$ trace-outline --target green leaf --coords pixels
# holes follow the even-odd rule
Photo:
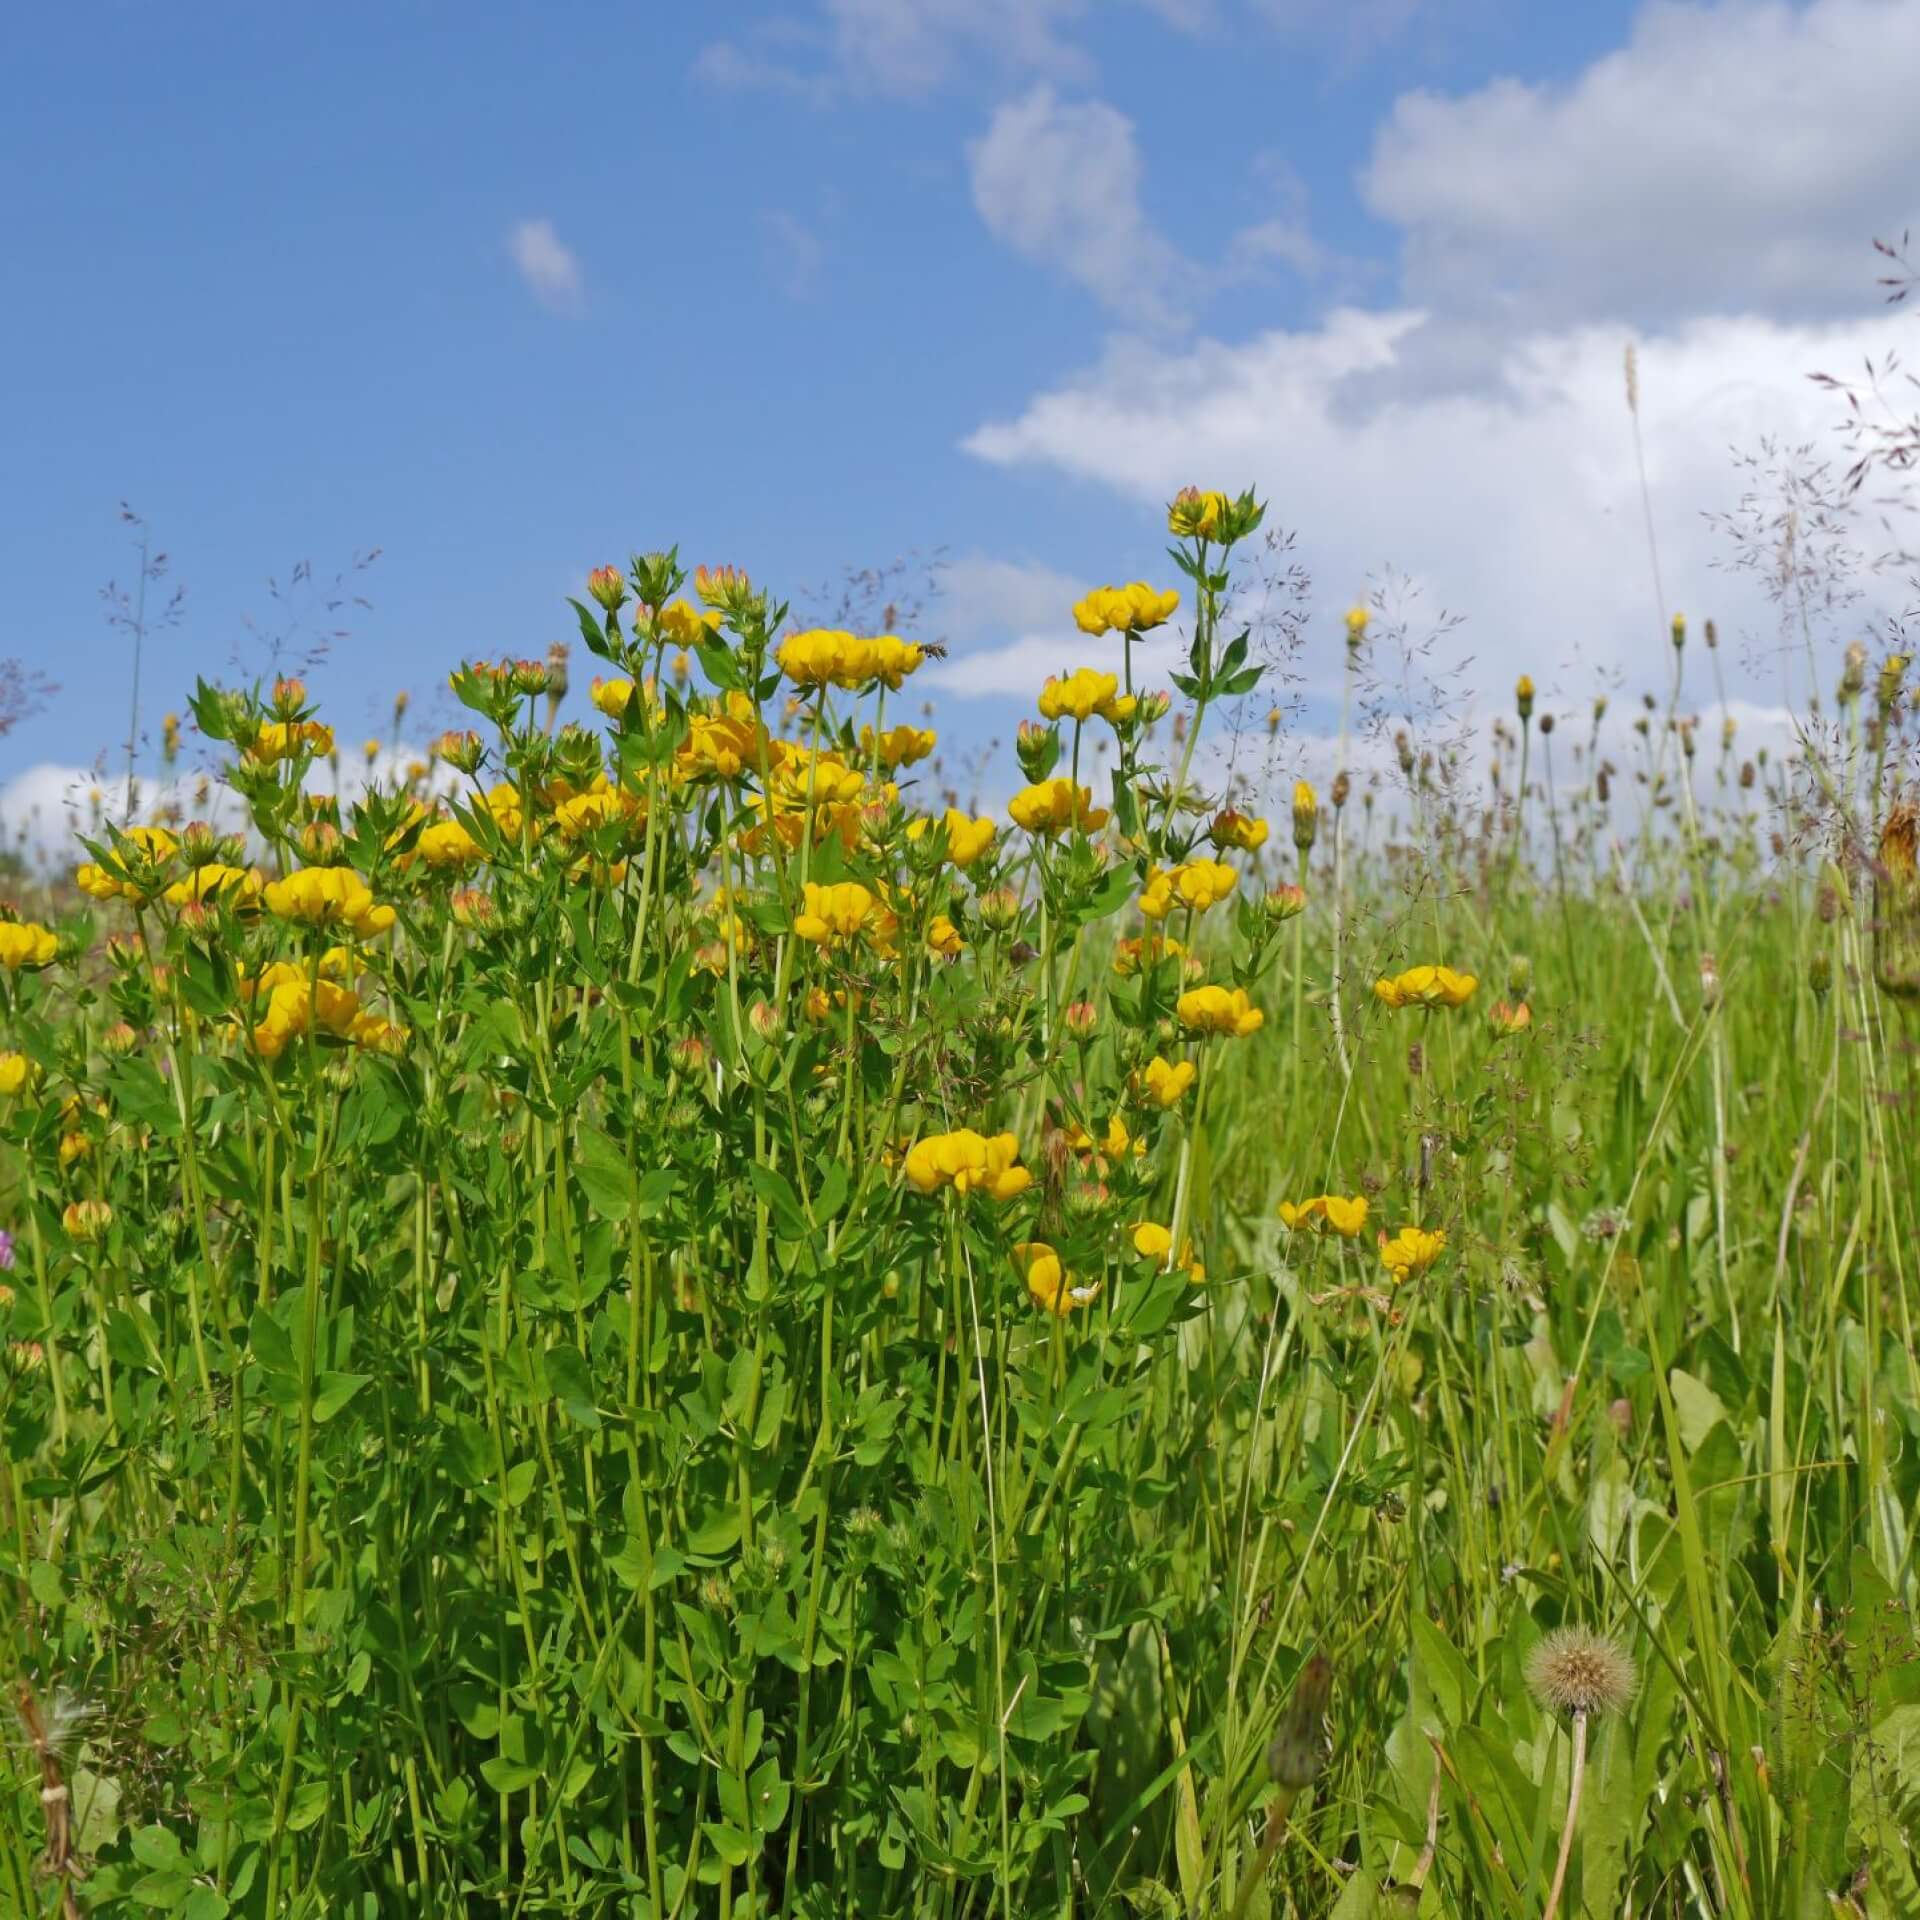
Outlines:
[[[598,1431],[602,1423],[595,1401],[592,1378],[585,1357],[572,1345],[559,1345],[546,1350],[541,1357],[549,1392],[572,1422],[585,1429]]]
[[[325,1371],[318,1374],[312,1415],[316,1423],[323,1423],[333,1418],[370,1379],[371,1375]]]
[[[571,1171],[596,1214],[605,1219],[618,1222],[626,1218],[632,1202],[633,1177],[624,1152],[606,1133],[584,1124],[577,1129],[578,1156]]]

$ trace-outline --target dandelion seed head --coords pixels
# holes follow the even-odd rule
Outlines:
[[[1525,1683],[1538,1704],[1556,1712],[1591,1715],[1620,1711],[1631,1703],[1639,1678],[1632,1656],[1614,1639],[1582,1626],[1566,1626],[1549,1633],[1529,1652],[1524,1669]]]

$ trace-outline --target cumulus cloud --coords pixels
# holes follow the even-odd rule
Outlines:
[[[984,135],[968,146],[974,205],[992,235],[1024,257],[1065,272],[1110,306],[1136,319],[1162,324],[1176,316],[1171,289],[1186,270],[1178,252],[1147,218],[1140,200],[1141,164],[1132,121],[1104,101],[1062,101],[1046,84],[997,109]]]
[[[1370,209],[1404,230],[1406,287],[1413,298],[1460,310],[1516,313],[1532,323],[1595,314],[1644,318],[1757,309],[1792,317],[1859,309],[1862,251],[1871,235],[1899,232],[1916,208],[1920,128],[1910,108],[1920,72],[1920,11],[1904,0],[1725,0],[1699,5],[1658,2],[1641,11],[1626,43],[1562,85],[1502,79],[1461,95],[1404,94],[1379,130],[1362,184]]]
[[[169,818],[204,821],[227,833],[245,829],[249,817],[245,800],[212,771],[181,771],[161,781],[143,775],[135,780],[130,808],[125,777],[105,774],[100,769],[45,761],[22,771],[0,786],[0,834],[37,865],[55,866],[88,858],[76,836],[105,840],[111,827]],[[373,785],[388,787],[404,782],[428,758],[425,748],[396,743],[383,747],[371,762],[359,754],[341,754],[337,772],[324,760],[308,770],[307,790],[334,794],[349,805]],[[436,765],[428,789],[447,792],[458,783],[451,769]]]
[[[508,251],[513,263],[529,290],[550,311],[565,314],[577,313],[584,304],[584,277],[577,256],[561,241],[551,221],[545,217],[518,221],[508,233]]]
[[[1326,605],[1338,607],[1388,564],[1406,571],[1431,605],[1469,616],[1452,643],[1474,655],[1480,685],[1506,685],[1522,669],[1538,678],[1562,663],[1587,686],[1608,670],[1659,679],[1666,618],[1650,579],[1623,376],[1623,333],[1608,326],[1528,333],[1506,343],[1485,386],[1396,392],[1393,376],[1424,330],[1420,309],[1333,312],[1320,327],[1171,349],[1118,341],[1085,376],[1035,396],[1015,417],[983,426],[963,443],[980,460],[1097,481],[1151,512],[1184,483],[1260,488],[1277,523],[1299,530],[1300,550]],[[1667,594],[1677,605],[1717,617],[1732,659],[1745,633],[1765,674],[1774,675],[1775,618],[1752,576],[1714,570],[1725,549],[1700,509],[1729,503],[1735,484],[1726,451],[1772,433],[1785,443],[1817,441],[1833,421],[1831,402],[1805,380],[1808,370],[1893,341],[1898,316],[1845,327],[1743,318],[1692,320],[1640,346],[1640,387],[1649,481]]]

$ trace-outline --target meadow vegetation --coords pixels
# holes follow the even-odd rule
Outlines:
[[[1904,780],[1916,726],[1903,658],[1847,656],[1825,721],[1764,762],[1688,717],[1715,638],[1674,621],[1625,767],[1602,753],[1599,712],[1554,713],[1522,679],[1490,768],[1388,727],[1385,775],[1269,799],[1208,720],[1276,697],[1234,591],[1261,539],[1259,502],[1189,489],[1170,504],[1164,578],[1092,591],[1073,609],[1088,664],[1037,689],[1010,803],[979,812],[932,784],[917,640],[795,624],[759,583],[658,552],[594,572],[576,608],[597,725],[561,724],[565,658],[461,666],[451,686],[472,717],[415,770],[339,800],[341,750],[300,683],[196,690],[191,717],[247,810],[244,834],[179,817],[95,831],[78,874],[1,923],[0,1655],[20,1721],[0,1769],[0,1914],[811,1917],[1919,1914],[1920,1135],[1914,1124],[1920,897]],[[1362,606],[1324,626],[1356,690],[1388,638]],[[1182,635],[1170,686],[1143,684],[1142,635]]]

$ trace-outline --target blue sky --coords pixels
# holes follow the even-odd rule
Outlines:
[[[911,548],[948,550],[951,592],[929,624],[956,642],[946,717],[965,738],[1012,714],[1009,662],[1072,636],[1058,591],[1155,568],[1167,483],[1260,484],[1312,555],[1327,622],[1390,559],[1469,612],[1497,662],[1524,610],[1500,605],[1501,541],[1524,529],[1540,485],[1473,457],[1505,433],[1555,470],[1592,460],[1593,370],[1643,339],[1657,486],[1672,486],[1680,562],[1715,468],[1696,443],[1776,390],[1798,409],[1805,358],[1877,326],[1866,240],[1906,218],[1911,136],[1851,139],[1833,114],[1869,46],[1891,97],[1915,79],[1914,11],[1872,0],[1650,8],[1461,0],[794,0],[782,7],[196,4],[69,5],[18,14],[0,62],[7,461],[0,473],[1,646],[62,683],[43,715],[0,743],[0,779],[86,763],[124,737],[126,645],[102,620],[96,587],[128,566],[119,499],[149,517],[187,593],[185,622],[148,657],[149,728],[198,673],[266,665],[267,581],[307,558],[324,577],[376,545],[368,599],[315,685],[344,734],[358,736],[403,685],[427,697],[459,656],[538,652],[570,631],[563,599],[592,564],[666,541],[796,590]],[[1813,180],[1782,185],[1738,160],[1755,101],[1819,141]],[[1620,441],[1595,489],[1554,509],[1616,516]],[[1619,132],[1669,118],[1679,98],[1696,122],[1682,148]],[[1464,498],[1486,551],[1465,555]]]

